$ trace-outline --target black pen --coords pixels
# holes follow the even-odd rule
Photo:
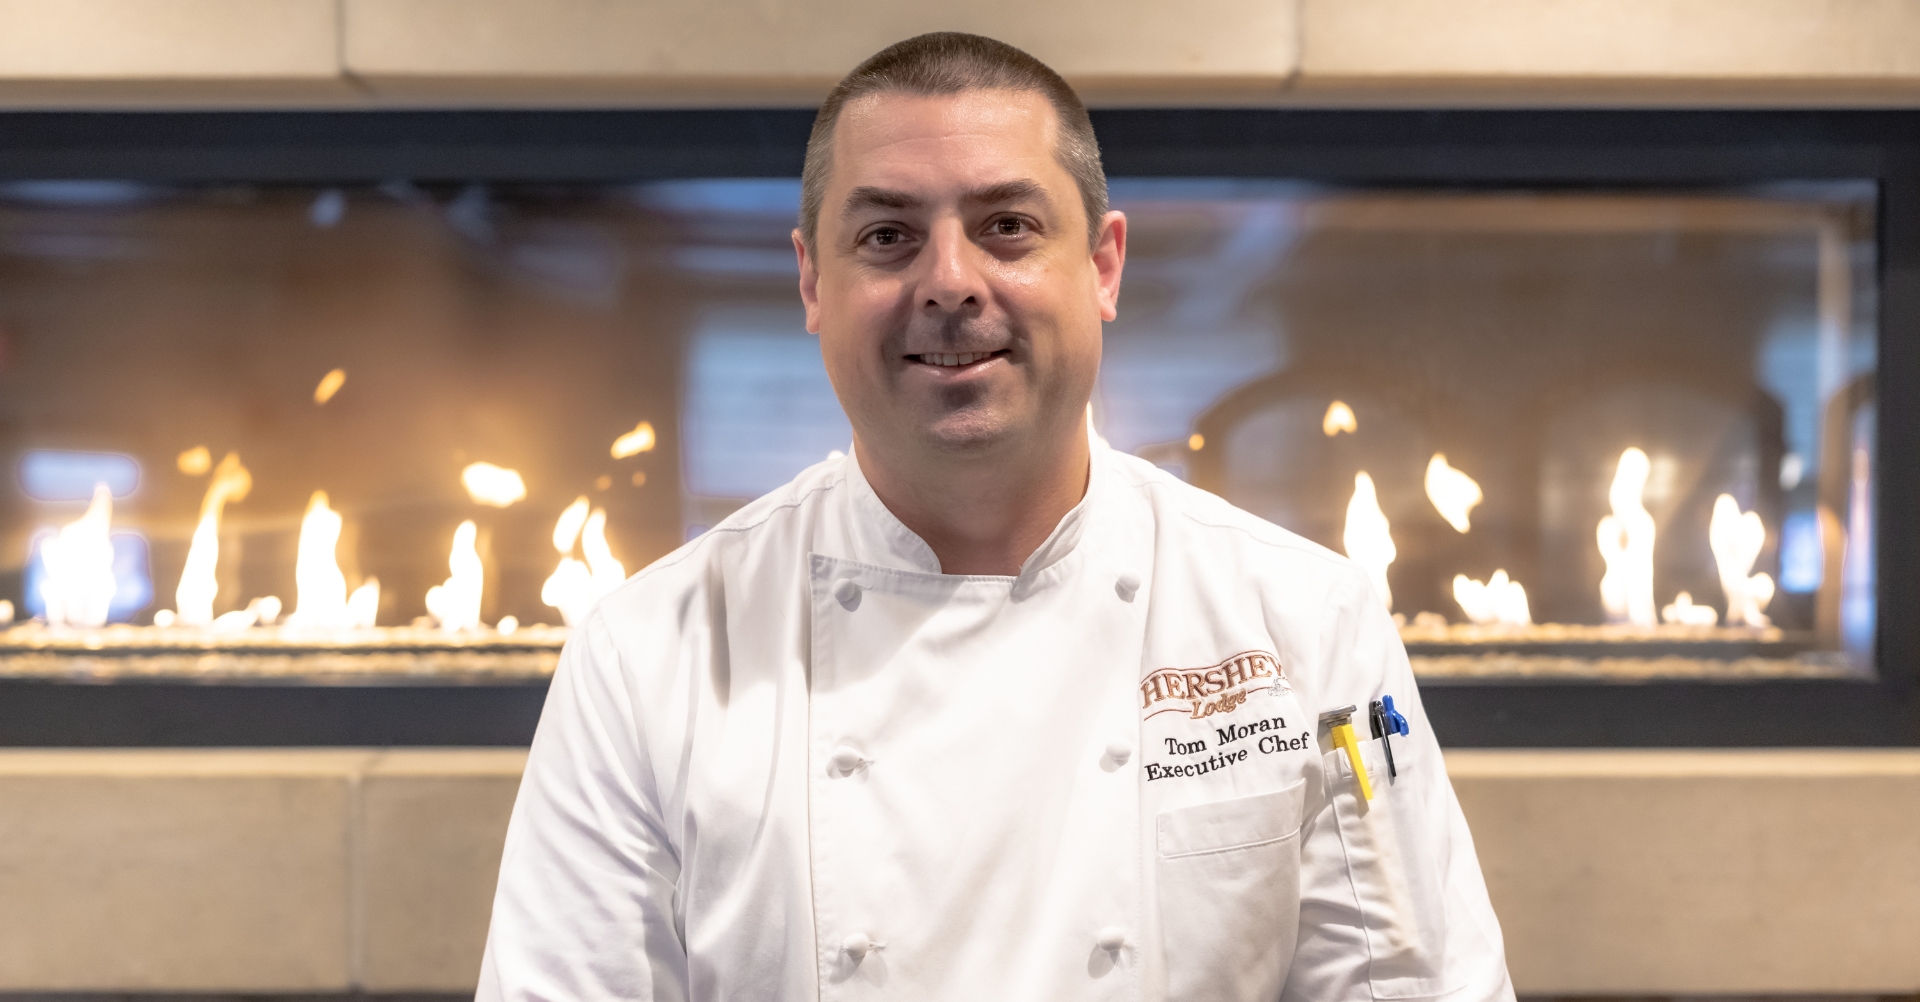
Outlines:
[[[1369,703],[1369,712],[1370,726],[1373,736],[1381,740],[1383,752],[1388,766],[1390,785],[1398,777],[1391,748],[1390,739],[1392,727],[1387,718],[1383,703],[1377,700]]]

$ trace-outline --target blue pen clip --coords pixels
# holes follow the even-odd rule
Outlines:
[[[1410,734],[1410,726],[1405,716],[1395,709],[1392,695],[1387,695],[1382,697],[1382,703],[1391,732],[1403,736]]]

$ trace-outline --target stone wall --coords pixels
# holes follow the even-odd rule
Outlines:
[[[474,987],[502,839],[525,754],[514,749],[312,750],[0,751],[0,992],[462,992]],[[1920,845],[1920,751],[1457,751],[1446,761],[1474,832],[1520,993],[1537,995],[1888,994],[1920,992]]]
[[[809,106],[861,58],[892,41],[926,30],[953,29],[988,33],[1022,46],[1056,66],[1095,104],[1493,106],[1607,105],[1910,105],[1920,98],[1920,6],[1903,0],[1193,0],[1059,0],[1043,4],[990,0],[964,5],[888,0],[726,0],[697,4],[656,0],[0,0],[0,108],[130,107]]]

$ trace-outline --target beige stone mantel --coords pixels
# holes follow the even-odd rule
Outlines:
[[[474,988],[501,846],[525,752],[510,749],[34,750],[0,750],[0,992],[460,992]],[[1920,991],[1920,837],[1920,749],[1707,751],[1455,751],[1446,756],[1505,932],[1514,981],[1522,995],[1908,994]]]
[[[1907,0],[1370,0],[1054,0],[1046,3],[993,0],[961,5],[915,0],[400,0],[0,0],[0,108],[487,107],[809,106],[861,58],[892,41],[927,30],[976,30],[1023,46],[1061,70],[1095,105],[1400,106],[1912,106],[1920,101],[1920,5]]]

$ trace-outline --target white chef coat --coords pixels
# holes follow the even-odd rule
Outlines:
[[[1512,999],[1500,936],[1470,839],[1395,629],[1362,572],[1345,559],[1096,442],[1087,494],[1014,577],[943,575],[933,551],[884,507],[851,457],[823,462],[643,571],[602,602],[566,645],[538,728],[508,834],[478,995],[479,1000],[1232,1000]],[[1352,703],[1359,737],[1368,738],[1366,706],[1390,693],[1413,731],[1393,740],[1394,778],[1377,739],[1363,745],[1375,795],[1369,803],[1316,715]]]

